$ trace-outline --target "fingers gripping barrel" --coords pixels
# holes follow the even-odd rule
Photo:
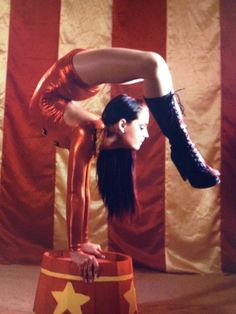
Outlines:
[[[134,283],[132,261],[129,256],[113,252],[106,253],[106,259],[98,259],[99,263],[99,277],[92,283],[85,283],[79,273],[78,268],[71,260],[67,251],[53,251],[44,253],[41,268],[34,304],[34,313],[39,314],[60,314],[64,313],[79,314],[138,314]]]

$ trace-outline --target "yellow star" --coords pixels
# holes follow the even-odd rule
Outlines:
[[[129,314],[134,314],[138,312],[136,301],[136,294],[134,285],[133,280],[132,280],[130,288],[127,292],[123,295],[125,299],[129,304]]]
[[[53,291],[51,292],[53,296],[57,302],[57,306],[54,311],[53,314],[60,314],[67,310],[72,314],[82,314],[81,307],[83,304],[87,303],[90,299],[91,298],[86,295],[78,293],[75,293],[73,286],[71,282],[68,282],[65,287],[63,291]]]

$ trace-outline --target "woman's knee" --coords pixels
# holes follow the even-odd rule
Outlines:
[[[166,62],[162,56],[155,52],[145,52],[144,61],[143,63],[145,76],[147,78],[154,78],[159,74],[157,73],[164,70],[168,71],[168,67],[166,63]]]

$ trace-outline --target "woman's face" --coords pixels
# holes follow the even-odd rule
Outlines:
[[[121,121],[122,143],[123,141],[124,148],[129,148],[135,150],[139,150],[141,146],[145,139],[149,137],[147,127],[149,123],[149,111],[147,106],[143,106],[143,108],[138,115],[137,119],[130,122],[126,122],[123,118]],[[123,121],[123,126],[122,124]]]

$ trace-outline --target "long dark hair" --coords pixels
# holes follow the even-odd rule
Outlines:
[[[133,215],[137,206],[134,179],[134,151],[128,149],[118,148],[120,149],[102,150],[98,154],[96,167],[98,179],[98,188],[102,198],[108,210],[108,217],[110,218],[114,216],[121,218],[126,214]],[[135,99],[125,94],[117,96],[110,101],[105,108],[102,115],[102,120],[107,127],[116,123],[123,118],[128,122],[130,122],[138,118],[138,115],[143,106],[141,101]]]

